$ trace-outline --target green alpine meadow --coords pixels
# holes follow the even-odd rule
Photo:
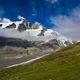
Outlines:
[[[80,80],[80,42],[74,44],[72,44],[60,50],[50,54],[31,63],[29,64],[22,65],[9,68],[8,68],[1,70],[0,71],[0,80]]]

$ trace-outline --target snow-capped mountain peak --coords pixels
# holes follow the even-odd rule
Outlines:
[[[59,40],[63,45],[64,43],[64,46],[66,46],[65,42],[69,42],[72,43],[72,41],[63,36],[59,33],[51,29],[48,29],[42,26],[40,23],[36,22],[33,24],[32,24],[24,19],[19,20],[21,21],[10,22],[12,21],[5,23],[7,22],[3,23],[0,23],[0,33],[3,33],[2,35],[0,34],[0,36],[9,37],[19,38],[28,40],[29,41],[45,41],[46,42],[53,39]]]

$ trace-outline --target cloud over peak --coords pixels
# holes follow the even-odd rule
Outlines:
[[[7,18],[0,18],[0,22],[6,23],[11,22],[11,20]]]
[[[19,15],[17,18],[20,20],[26,19],[24,17]]]
[[[55,30],[70,38],[74,40],[80,40],[80,8],[78,8],[80,7],[76,8],[71,12],[70,16],[63,15],[59,15],[55,17],[50,17],[50,19],[51,23],[52,23],[57,27],[54,27]]]

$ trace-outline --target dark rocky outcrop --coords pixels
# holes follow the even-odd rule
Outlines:
[[[23,40],[15,38],[8,38],[0,37],[0,44],[1,48],[3,46],[10,46],[17,47],[21,47],[25,48],[35,46],[35,44],[36,43],[25,40]]]

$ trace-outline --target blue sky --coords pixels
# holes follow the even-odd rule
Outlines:
[[[7,18],[13,21],[15,20],[19,20],[17,19],[17,15],[18,17],[19,15],[24,17],[29,21],[33,23],[36,21],[40,22],[42,25],[48,28],[51,28],[59,32],[68,37],[72,39],[80,40],[79,36],[80,34],[80,25],[79,27],[80,19],[80,0],[1,0],[0,3],[0,18]]]

